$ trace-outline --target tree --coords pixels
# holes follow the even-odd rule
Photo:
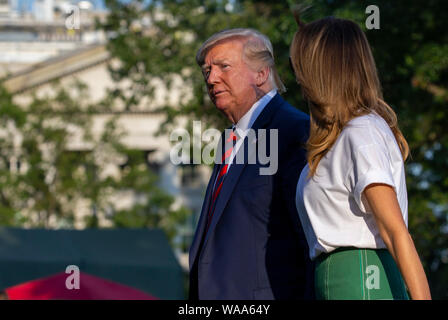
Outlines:
[[[445,288],[448,280],[448,195],[448,129],[446,125],[447,111],[445,107],[448,97],[448,33],[444,25],[448,18],[448,12],[444,9],[445,3],[441,0],[413,1],[392,1],[316,0],[300,2],[313,5],[304,15],[305,22],[331,15],[356,21],[365,31],[373,50],[383,87],[385,99],[397,112],[400,125],[410,145],[412,157],[406,164],[408,181],[409,215],[409,227],[427,272],[434,297],[447,298],[448,294]],[[158,110],[166,115],[166,130],[174,125],[179,116],[187,115],[194,119],[202,119],[206,125],[221,129],[228,125],[217,112],[207,97],[201,73],[195,62],[195,55],[202,42],[212,34],[222,29],[234,27],[250,27],[260,30],[272,40],[278,70],[289,90],[284,96],[292,104],[307,112],[307,108],[288,65],[289,47],[292,37],[297,28],[291,13],[291,8],[297,1],[229,1],[195,0],[189,1],[161,0],[148,2],[108,0],[107,5],[110,11],[107,21],[100,26],[111,36],[108,47],[112,55],[121,61],[120,66],[110,69],[115,79],[130,79],[130,89],[136,94],[130,99],[125,99],[123,95],[116,95],[126,101],[127,108],[132,109],[142,96],[153,96],[154,90],[150,80],[160,78],[168,87],[173,86],[173,74],[182,76],[185,96],[190,97],[174,107],[167,104]],[[380,10],[380,29],[366,30],[365,23],[368,16],[365,11],[368,5],[376,5]]]
[[[187,218],[188,212],[184,207],[173,209],[173,198],[157,187],[157,177],[148,166],[145,152],[128,148],[120,142],[126,133],[117,126],[116,119],[112,116],[99,136],[92,132],[92,120],[94,115],[100,111],[105,111],[98,105],[88,105],[87,101],[86,86],[76,81],[68,90],[55,83],[54,94],[41,97],[33,94],[30,103],[23,106],[16,105],[9,93],[1,88],[0,95],[1,134],[0,143],[0,220],[1,225],[54,228],[65,227],[73,227],[81,211],[88,211],[84,222],[86,227],[100,227],[99,218],[108,221],[111,226],[122,227],[159,227],[165,230],[171,241],[176,233],[176,226]],[[131,196],[134,200],[130,207],[123,208],[118,206],[121,196]],[[73,148],[72,143],[77,138],[83,141],[81,148]]]

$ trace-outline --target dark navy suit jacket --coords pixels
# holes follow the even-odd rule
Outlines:
[[[309,133],[309,116],[292,107],[278,93],[269,102],[253,124],[252,129],[278,129],[278,171],[272,175],[260,175],[260,167],[267,166],[258,161],[254,164],[240,164],[233,162],[223,183],[208,232],[204,235],[205,228],[212,190],[219,166],[215,165],[206,193],[195,236],[191,245],[189,258],[190,268],[190,299],[245,299],[303,299],[312,298],[313,278],[312,267],[308,257],[308,248],[300,222],[295,204],[295,196],[298,179],[302,169],[306,162],[304,146]],[[249,140],[247,136],[238,152],[244,149],[249,156],[251,142],[258,146],[263,142],[260,137]],[[270,136],[268,131],[265,138],[269,156]]]

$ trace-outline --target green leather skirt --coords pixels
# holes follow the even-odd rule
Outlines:
[[[320,300],[375,300],[380,299],[405,300],[409,299],[405,285],[400,272],[393,258],[386,249],[363,249],[348,247],[343,247],[331,252],[328,254],[321,254],[316,258],[315,281],[315,286],[316,298]]]

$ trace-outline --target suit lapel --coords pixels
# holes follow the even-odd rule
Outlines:
[[[222,188],[217,200],[212,220],[203,245],[203,248],[205,248],[209,239],[213,232],[226,206],[228,201],[231,196],[241,174],[248,162],[244,160],[244,164],[236,164],[232,163],[224,180]],[[283,99],[277,93],[265,107],[254,123],[252,127],[255,131],[262,128],[266,128],[277,108],[282,103]],[[251,159],[251,155],[256,151],[255,145],[258,144],[258,140],[249,141],[248,136],[246,136],[235,157],[237,160],[239,152],[245,152],[249,149],[249,153],[245,159]]]
[[[217,176],[218,172],[219,164],[215,164],[213,170],[212,174],[207,187],[205,196],[200,216],[196,230],[195,235],[190,248],[189,257],[189,264],[190,268],[191,268],[196,257],[205,228],[207,219],[208,212],[211,200],[213,186]]]

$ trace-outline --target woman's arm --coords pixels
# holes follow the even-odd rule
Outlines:
[[[404,222],[395,191],[392,187],[384,184],[370,184],[364,191],[364,195],[374,215],[381,236],[387,247],[397,264],[410,293],[412,299],[431,299],[429,287],[425,273],[411,237]]]

